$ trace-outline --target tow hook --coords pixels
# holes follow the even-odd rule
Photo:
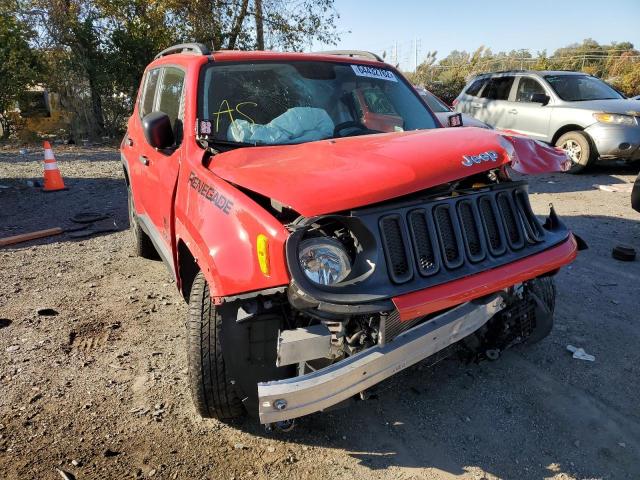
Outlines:
[[[272,423],[265,424],[265,428],[266,432],[271,433],[275,430],[286,433],[291,432],[295,427],[295,419],[286,420]]]
[[[493,361],[497,360],[500,356],[500,350],[498,349],[489,349],[485,351],[485,355],[489,360]]]

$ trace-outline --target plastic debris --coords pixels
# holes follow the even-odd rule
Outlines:
[[[593,187],[603,191],[610,192],[614,192],[631,193],[634,184],[620,184],[608,185],[594,184]]]
[[[586,353],[583,348],[579,348],[572,345],[567,345],[567,350],[573,353],[572,358],[587,361],[595,361],[595,356]]]
[[[636,258],[636,251],[631,245],[620,244],[613,248],[612,253],[612,258],[622,261],[634,261]]]

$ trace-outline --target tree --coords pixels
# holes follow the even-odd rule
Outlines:
[[[89,136],[116,135],[123,129],[125,120],[133,105],[144,69],[157,53],[172,44],[186,42],[202,42],[214,49],[255,49],[274,48],[297,51],[314,40],[324,43],[335,43],[337,36],[334,23],[338,16],[333,6],[334,0],[156,0],[0,0],[4,2],[12,1],[20,4],[19,18],[32,23],[38,36],[31,41],[39,50],[48,69],[47,87],[61,94],[61,104],[82,120],[75,127],[74,136],[84,137]]]
[[[17,19],[14,12],[5,6],[0,8],[0,125],[3,138],[8,138],[10,131],[10,117],[7,113],[14,105],[27,88],[37,83],[42,67],[36,54],[29,45],[29,40],[34,37],[34,33],[27,24]]]

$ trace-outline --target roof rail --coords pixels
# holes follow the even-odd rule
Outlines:
[[[156,60],[167,55],[183,53],[188,53],[198,55],[208,55],[211,53],[209,48],[205,45],[201,43],[186,43],[175,45],[163,50],[154,57],[154,60]]]
[[[384,62],[383,58],[376,54],[368,51],[356,50],[331,50],[325,51],[312,52],[318,54],[335,55],[353,57],[359,57],[367,59],[374,60],[380,62]]]
[[[524,72],[528,70],[522,69],[511,69],[507,70],[503,70],[491,72],[487,72],[493,74],[509,73],[513,73]]]

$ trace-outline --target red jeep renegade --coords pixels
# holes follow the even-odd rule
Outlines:
[[[454,352],[468,359],[496,358],[502,350],[520,342],[540,340],[550,332],[555,302],[553,275],[576,257],[579,242],[551,210],[544,224],[535,217],[529,204],[527,182],[511,180],[510,172],[532,173],[562,170],[568,166],[564,154],[527,138],[476,128],[444,128],[400,72],[367,52],[340,51],[317,54],[223,51],[211,52],[201,44],[184,44],[162,51],[147,68],[121,150],[129,197],[130,223],[137,255],[162,257],[189,306],[187,343],[192,397],[200,416],[227,419],[247,413],[257,415],[262,423],[288,425],[292,420],[347,400],[424,358],[438,359]]]

